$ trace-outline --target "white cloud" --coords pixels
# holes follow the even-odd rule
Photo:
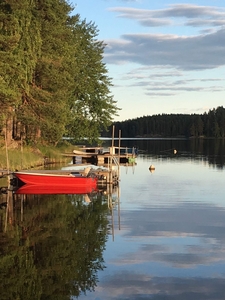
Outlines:
[[[161,66],[174,67],[181,70],[198,70],[218,68],[225,65],[225,28],[210,34],[194,36],[195,37],[180,37],[175,35],[163,34],[124,34],[122,37],[123,40],[106,41],[105,58],[106,62],[110,64],[131,63],[135,63],[147,66]]]
[[[132,19],[137,21],[144,26],[159,26],[173,24],[173,22],[167,18],[180,19],[193,19],[193,21],[183,22],[189,26],[219,26],[224,25],[225,14],[225,10],[223,8],[222,10],[215,7],[205,6],[201,6],[189,4],[175,4],[168,7],[168,8],[157,10],[139,9],[123,7],[117,7],[111,8],[108,10],[118,13],[120,18]]]

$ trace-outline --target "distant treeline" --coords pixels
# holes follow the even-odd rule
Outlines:
[[[116,122],[113,124],[115,127],[115,137],[118,136],[118,131],[121,130],[122,137],[192,137],[207,137],[224,138],[225,134],[225,108],[222,106],[214,108],[207,113],[201,114],[166,114],[149,116],[145,116],[134,119],[126,120],[122,122]],[[103,132],[101,136],[105,136],[112,137],[112,125],[107,132]]]

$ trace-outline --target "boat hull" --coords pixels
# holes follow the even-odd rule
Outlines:
[[[93,188],[97,188],[97,177],[85,177],[85,176],[69,174],[70,175],[56,174],[37,173],[27,172],[15,172],[14,174],[18,179],[24,183],[34,185],[39,185],[61,187],[66,187],[85,186],[89,186]]]

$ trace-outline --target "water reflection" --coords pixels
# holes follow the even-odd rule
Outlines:
[[[143,140],[138,138],[137,140],[133,140],[123,141],[123,146],[131,147],[136,146],[139,150],[140,154],[150,155],[153,157],[168,157],[173,158],[176,156],[182,158],[192,158],[197,160],[202,158],[207,161],[211,165],[222,169],[225,164],[225,139],[147,139]],[[118,141],[114,142],[117,143]]]
[[[25,184],[21,186],[14,192],[17,194],[24,194],[28,195],[29,194],[33,195],[35,194],[42,195],[40,194],[49,195],[58,194],[56,195],[63,194],[82,194],[86,195],[86,199],[88,196],[88,194],[93,194],[98,192],[98,190],[93,188],[91,185],[77,186],[54,186],[56,185],[51,186],[35,185],[29,184]]]
[[[96,287],[98,280],[98,272],[105,268],[103,253],[107,239],[112,227],[110,221],[111,212],[109,207],[114,205],[108,195],[103,193],[96,193],[92,195],[84,195],[60,195],[16,194],[9,191],[5,198],[7,206],[0,211],[0,270],[1,278],[0,283],[1,299],[67,299],[71,296],[77,296],[82,292],[91,291]]]
[[[114,242],[108,240],[106,245],[105,262],[107,267],[100,276],[100,281],[94,293],[88,293],[88,297],[80,295],[79,300],[112,299],[177,299],[181,300],[192,299],[196,300],[203,299],[225,299],[224,281],[225,259],[225,205],[224,201],[225,187],[224,183],[225,174],[222,168],[213,168],[220,165],[219,161],[223,161],[224,149],[220,149],[216,152],[219,157],[214,156],[215,145],[210,145],[211,149],[200,150],[195,144],[186,146],[179,142],[158,142],[147,141],[148,145],[142,148],[144,152],[138,157],[134,173],[129,170],[121,169],[121,232],[116,232]],[[178,148],[178,153],[152,153],[153,147],[164,150]],[[150,164],[155,164],[155,172],[150,174],[149,169]],[[212,164],[210,160],[211,155],[216,158]]]
[[[115,256],[107,262],[112,271],[116,265],[116,269],[109,274],[106,271],[105,277],[101,282],[101,287],[104,287],[104,297],[100,287],[98,290],[99,299],[177,299],[181,300],[192,299],[224,299],[225,295],[224,286],[224,277],[225,261],[224,257],[225,249],[224,231],[225,225],[225,212],[219,208],[201,205],[192,207],[186,204],[177,207],[174,205],[170,208],[129,211],[123,213],[123,226],[126,230],[123,235],[123,242],[124,252],[117,252]],[[88,299],[95,299],[93,296]]]
[[[100,300],[143,299],[216,300],[225,300],[224,282],[225,278],[225,206],[224,197],[225,193],[224,152],[223,141],[206,141],[171,141],[143,141],[136,145],[144,152],[138,156],[135,167],[121,167],[120,172],[121,177],[119,193],[115,195],[113,190],[108,189],[105,193],[95,193],[88,195],[90,201],[85,201],[85,195],[16,195],[10,201],[8,215],[5,207],[0,210],[1,226],[0,249],[1,253],[0,266],[2,299],[59,299]],[[153,164],[156,172],[151,173],[148,168]],[[177,149],[176,156],[171,149]]]

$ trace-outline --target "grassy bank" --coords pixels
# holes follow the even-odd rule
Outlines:
[[[21,147],[15,143],[8,147],[7,152],[5,146],[0,147],[0,169],[7,169],[7,154],[8,156],[9,168],[11,171],[25,169],[30,169],[36,167],[41,166],[47,163],[64,163],[68,162],[68,158],[64,157],[62,154],[67,152],[71,152],[74,148],[74,146],[65,143],[55,147],[51,146],[38,145],[34,147],[28,146]]]

